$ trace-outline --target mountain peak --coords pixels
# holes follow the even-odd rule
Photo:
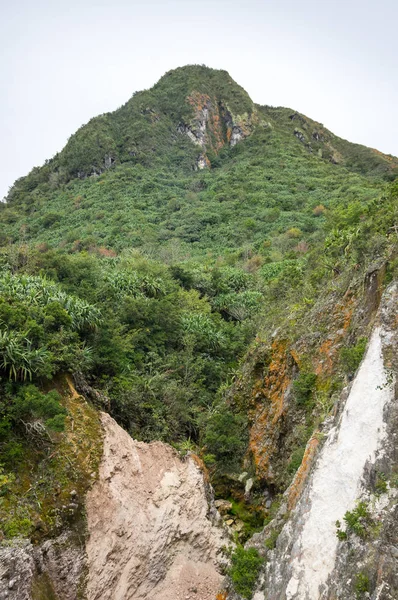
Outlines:
[[[214,69],[203,65],[187,65],[167,72],[153,87],[151,91],[160,94],[167,92],[171,96],[170,101],[170,106],[175,104],[178,99],[178,107],[181,109],[187,97],[194,92],[198,92],[209,95],[211,97],[228,105],[229,109],[235,114],[242,114],[246,113],[251,114],[254,110],[254,104],[245,90],[234,81],[227,71]]]

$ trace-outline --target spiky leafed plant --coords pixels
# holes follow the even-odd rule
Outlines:
[[[118,293],[135,297],[140,296],[145,296],[151,298],[157,298],[164,295],[166,293],[165,282],[159,277],[153,277],[146,275],[142,275],[135,271],[130,272],[125,271],[110,272],[106,277],[106,280],[114,291]]]
[[[36,349],[32,348],[31,342],[25,338],[20,333],[4,329],[0,329],[0,370],[6,371],[10,379],[19,380],[31,380],[33,375],[40,373],[49,357],[48,351],[44,348]]]
[[[32,305],[45,306],[51,303],[56,302],[68,313],[72,321],[72,329],[79,330],[85,327],[94,328],[100,321],[101,316],[99,309],[81,299],[66,293],[62,290],[58,284],[47,280],[41,277],[25,275],[17,275],[5,272],[0,275],[0,296],[7,297],[18,300],[29,306]]]
[[[184,332],[193,335],[197,343],[198,342],[203,342],[208,348],[216,349],[222,346],[225,341],[224,337],[221,331],[217,330],[215,323],[207,315],[200,313],[190,313],[186,312],[181,319],[182,325]]]

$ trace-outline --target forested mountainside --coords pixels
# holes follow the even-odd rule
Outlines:
[[[304,591],[305,579],[287,589],[301,567],[272,572],[273,556],[287,544],[285,527],[301,498],[334,418],[338,420],[375,326],[383,318],[388,336],[394,338],[392,287],[397,276],[398,158],[340,139],[322,125],[290,109],[256,105],[227,73],[202,66],[188,66],[168,72],[152,89],[137,93],[117,111],[96,117],[73,134],[62,151],[14,183],[0,209],[0,526],[5,564],[20,564],[7,554],[24,538],[26,556],[38,551],[23,597],[18,582],[9,587],[11,598],[100,598],[111,581],[123,578],[113,598],[149,598],[154,589],[166,600],[170,592],[157,555],[156,571],[160,588],[135,586],[117,561],[102,590],[89,577],[100,570],[88,547],[88,568],[81,551],[90,535],[103,538],[104,532],[95,530],[85,498],[105,480],[108,432],[99,411],[106,411],[138,442],[162,441],[197,463],[209,478],[235,549],[216,567],[228,575],[223,585],[204,560],[210,582],[201,599],[236,597],[318,599],[317,591]],[[376,531],[367,499],[360,510],[348,502],[337,531],[341,548],[354,531],[363,567],[348,571],[344,590],[330,585],[322,598],[397,598],[398,589],[390,562],[382,588],[393,595],[380,595],[379,561],[365,557],[365,538],[387,544],[383,527]],[[394,504],[398,466],[392,449],[379,467],[368,467],[367,492]],[[76,575],[72,585],[59,585],[60,573],[42,556],[45,543],[75,551]],[[383,356],[375,391],[385,370],[387,388],[395,378],[394,343],[383,342]],[[193,461],[189,477],[165,449],[175,477],[197,482]],[[198,560],[217,552],[209,534],[196,548]],[[201,498],[195,505],[200,514],[211,491],[207,484],[195,484]],[[9,566],[0,576],[6,587],[13,583]],[[355,531],[358,518],[370,531]]]

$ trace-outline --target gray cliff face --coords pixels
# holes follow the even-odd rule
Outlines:
[[[343,390],[339,414],[324,425],[324,437],[306,485],[295,507],[289,514],[285,502],[276,520],[248,543],[268,557],[259,581],[253,600],[351,600],[355,598],[369,598],[373,600],[392,600],[398,598],[398,433],[398,393],[396,381],[398,340],[398,328],[396,318],[398,306],[398,287],[392,284],[383,295],[365,357],[349,389]],[[267,552],[264,543],[271,530],[276,528],[281,531],[274,550]],[[350,527],[344,518],[348,511],[352,512],[354,524]],[[358,512],[358,502],[362,502],[362,512]]]
[[[53,540],[48,540],[38,547],[33,546],[29,541],[21,540],[0,547],[0,598],[11,600],[76,600],[81,597],[80,592],[84,589],[86,572],[86,553],[80,540],[73,533],[65,533]]]

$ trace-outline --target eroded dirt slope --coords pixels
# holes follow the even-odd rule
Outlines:
[[[221,548],[228,541],[222,529],[216,526],[217,514],[209,511],[208,490],[202,473],[192,456],[183,461],[171,447],[159,442],[148,444],[135,441],[105,412],[101,417],[105,432],[103,457],[100,467],[99,478],[87,496],[87,517],[90,537],[87,545],[88,565],[88,581],[87,594],[89,600],[135,600],[153,598],[157,600],[175,600],[193,598],[213,600],[222,582],[219,566],[222,559]]]

